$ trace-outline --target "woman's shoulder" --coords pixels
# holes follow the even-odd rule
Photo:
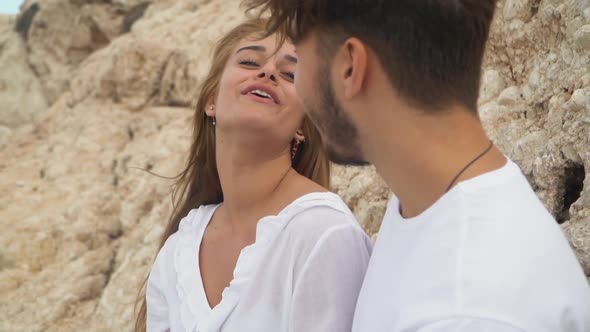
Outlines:
[[[349,218],[354,218],[354,216],[344,201],[337,194],[325,191],[327,192],[312,192],[302,195],[289,204],[281,213],[287,215],[294,220],[305,220],[316,215],[329,215],[329,221],[339,223],[344,222],[348,222]],[[341,217],[348,217],[344,219]]]
[[[218,206],[218,204],[212,204],[208,205],[201,205],[200,207],[190,210],[188,214],[180,220],[177,233],[189,232],[197,230],[198,228],[206,226],[210,219],[213,213]]]
[[[190,210],[188,214],[180,220],[178,230],[169,236],[160,250],[157,256],[165,256],[163,257],[171,256],[178,246],[183,242],[194,242],[194,237],[198,236],[199,232],[206,227],[209,220],[217,205],[203,205],[198,208]]]
[[[361,257],[363,261],[370,255],[372,245],[370,240],[350,210],[338,195],[326,192],[306,194],[295,201],[284,211],[289,217],[288,223],[285,227],[285,236],[286,240],[281,245],[288,247],[290,252],[295,254],[293,261],[295,271],[301,271],[309,260],[321,260],[336,256]]]
[[[177,231],[169,236],[162,247],[158,252],[152,267],[152,273],[166,275],[166,280],[174,280],[173,275],[191,266],[188,262],[190,262],[193,256],[195,248],[200,240],[202,233],[217,205],[205,205],[192,210],[179,222],[179,226]]]
[[[282,213],[288,216],[289,221],[286,229],[294,239],[300,238],[305,240],[305,242],[316,242],[323,236],[338,229],[345,229],[350,232],[357,233],[361,236],[366,236],[353,214],[341,198],[336,194],[329,192],[316,192],[303,195],[290,204]]]

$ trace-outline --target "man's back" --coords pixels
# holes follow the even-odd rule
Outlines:
[[[415,218],[403,219],[398,212],[398,200],[393,197],[383,222],[359,299],[353,331],[560,331],[575,332],[590,331],[590,290],[581,268],[558,225],[537,198],[517,166],[509,161],[504,167],[460,183],[428,209]]]

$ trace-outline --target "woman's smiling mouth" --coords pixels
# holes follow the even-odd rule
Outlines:
[[[248,87],[241,92],[242,95],[247,95],[259,102],[270,104],[275,104],[280,105],[280,102],[276,93],[270,88],[266,86],[260,84],[256,84]]]

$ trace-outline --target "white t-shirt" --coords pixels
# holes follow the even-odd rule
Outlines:
[[[234,272],[234,278],[222,294],[222,301],[213,308],[209,308],[199,270],[199,249],[205,228],[218,205],[203,206],[190,212],[181,222],[178,231],[169,238],[158,254],[149,277],[146,293],[147,307],[147,331],[197,331],[201,332],[224,331],[297,331],[350,331],[356,302],[369,259],[371,248],[371,242],[358,224],[350,211],[337,195],[330,193],[311,193],[297,199],[277,215],[263,218],[257,223],[256,242],[241,251]]]
[[[399,202],[395,197],[391,200],[379,233],[359,297],[352,331],[363,332],[397,331],[502,332],[506,331],[553,332],[590,332],[590,288],[579,264],[559,226],[538,199],[516,164],[509,161],[502,168],[459,183],[419,216],[405,220],[399,213]]]

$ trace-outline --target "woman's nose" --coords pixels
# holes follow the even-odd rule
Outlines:
[[[262,68],[258,74],[257,77],[261,79],[267,78],[274,82],[278,81],[277,80],[276,77],[273,73],[269,71],[265,68]]]

